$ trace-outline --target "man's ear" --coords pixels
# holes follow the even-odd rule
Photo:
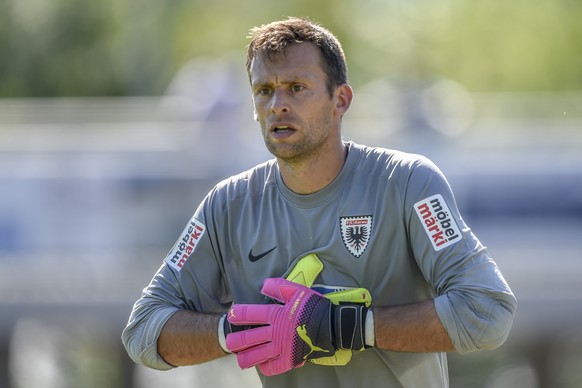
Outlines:
[[[336,89],[336,108],[341,116],[348,111],[350,106],[353,99],[353,90],[350,85],[346,84],[341,84]]]

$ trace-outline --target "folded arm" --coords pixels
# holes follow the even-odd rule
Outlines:
[[[389,307],[379,307],[373,308],[374,322],[375,346],[385,350],[409,352],[442,352],[455,350],[449,335],[437,315],[433,300],[423,302]]]
[[[175,366],[180,366],[197,364],[202,363],[216,359],[226,355],[220,348],[218,340],[217,329],[220,315],[199,313],[186,310],[180,310],[170,317],[163,327],[161,332],[157,341],[157,347],[159,355],[169,364]]]
[[[373,307],[374,320],[375,346],[383,350],[418,352],[456,351],[463,354],[482,349],[493,349],[502,345],[508,336],[516,309],[517,301],[507,286],[500,281],[497,290],[483,284],[449,291],[430,300],[417,303],[386,307]],[[490,261],[481,264],[480,269],[493,266],[491,273],[497,273],[495,264]]]

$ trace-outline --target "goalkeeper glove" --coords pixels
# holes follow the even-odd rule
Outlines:
[[[229,312],[228,321],[236,325],[265,325],[267,326],[231,333],[226,339],[226,345],[229,351],[236,353],[239,366],[243,369],[258,365],[259,370],[266,376],[279,374],[303,365],[307,360],[334,355],[337,349],[361,350],[367,347],[364,336],[364,331],[367,308],[362,303],[334,305],[328,298],[309,288],[282,278],[265,279],[261,293],[284,304],[235,304]]]
[[[218,338],[221,349],[226,353],[232,353],[228,349],[226,345],[226,336],[232,333],[250,329],[258,326],[247,325],[237,326],[239,325],[234,325],[229,322],[227,318],[227,314],[225,313],[220,316],[218,327]]]
[[[301,258],[295,265],[286,277],[286,279],[310,288],[323,268],[323,264],[319,259],[316,254],[310,254]],[[338,305],[343,302],[364,303],[366,307],[370,306],[372,300],[371,295],[367,289],[363,288],[356,288],[341,291],[337,291],[325,294],[325,297],[331,300],[334,304]],[[314,364],[329,366],[344,366],[352,359],[352,351],[345,349],[338,349],[334,355],[312,359],[308,360]],[[368,335],[373,335],[373,328],[370,333],[366,333],[368,339]],[[369,323],[373,325],[373,321]],[[368,321],[370,317],[368,314]]]

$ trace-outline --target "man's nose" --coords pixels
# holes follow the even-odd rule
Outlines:
[[[272,113],[276,114],[285,113],[289,112],[290,108],[289,103],[289,97],[286,91],[278,89],[280,90],[274,90],[271,101],[271,105],[270,110],[271,108]]]

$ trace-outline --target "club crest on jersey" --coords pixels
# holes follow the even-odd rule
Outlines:
[[[367,215],[365,216],[350,216],[340,217],[340,229],[343,243],[347,249],[354,257],[359,258],[364,252],[367,247],[370,240],[372,229],[372,215]]]
[[[416,203],[414,207],[424,229],[428,236],[435,251],[439,251],[444,248],[453,244],[462,239],[462,235],[442,195],[437,194]]]

